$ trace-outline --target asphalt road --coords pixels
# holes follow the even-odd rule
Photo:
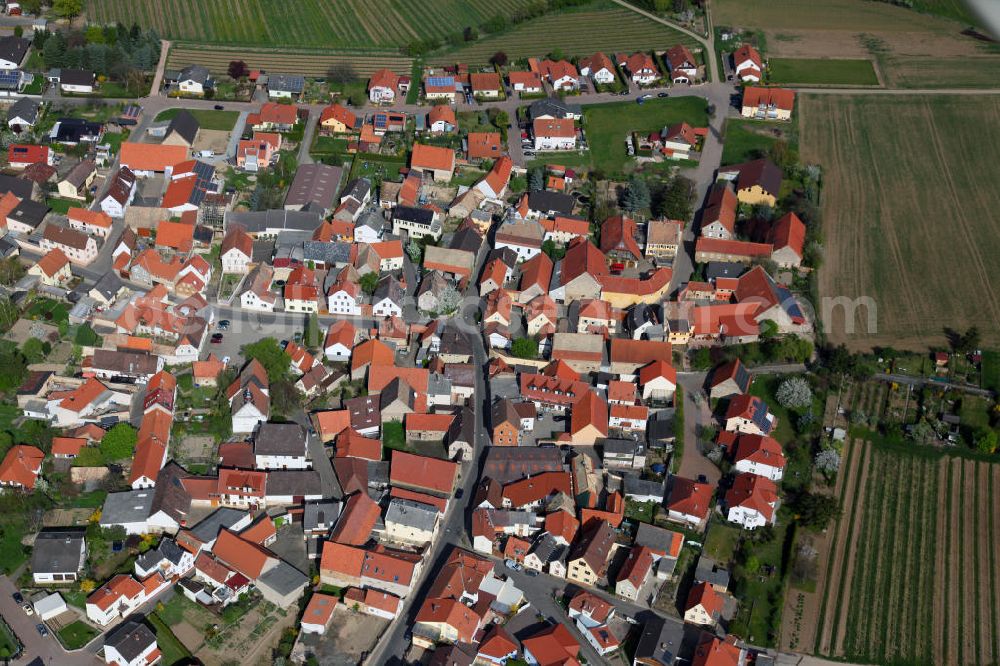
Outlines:
[[[18,663],[28,663],[35,659],[41,659],[43,663],[55,666],[90,666],[94,664],[104,664],[103,660],[98,659],[95,653],[88,649],[72,652],[66,652],[51,632],[45,637],[40,636],[35,628],[39,621],[36,616],[28,616],[11,597],[17,589],[13,582],[6,576],[0,576],[0,614],[14,632],[25,648]]]

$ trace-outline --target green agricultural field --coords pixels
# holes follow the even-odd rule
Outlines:
[[[707,108],[704,99],[696,97],[681,97],[665,99],[653,98],[640,105],[633,101],[589,106],[584,109],[584,127],[590,148],[590,166],[601,169],[610,174],[621,173],[629,160],[625,145],[626,134],[633,132],[648,132],[657,131],[668,125],[684,121],[695,127],[705,127],[708,122]]]
[[[982,333],[984,347],[994,347],[1000,340],[1000,281],[993,260],[1000,252],[1000,222],[994,213],[1000,208],[1000,191],[984,185],[983,175],[992,172],[1000,158],[1000,99],[989,96],[896,96],[802,95],[797,101],[802,161],[823,166],[824,261],[819,273],[819,294],[860,305],[851,312],[843,306],[820,309],[830,340],[859,350],[882,346],[923,351],[934,345],[945,346],[944,327],[962,330],[976,325]],[[974,292],[976,298],[955,297]]]
[[[530,4],[532,0],[436,0],[420,3],[403,0],[344,0],[334,3],[317,0],[296,0],[284,2],[271,2],[267,0],[217,0],[210,2],[199,0],[88,0],[85,11],[89,21],[101,24],[119,22],[129,25],[134,22],[145,28],[152,28],[167,39],[216,44],[337,48],[400,47],[426,38],[443,38],[468,26],[477,26],[496,16],[508,16]]]
[[[188,111],[198,120],[201,129],[228,131],[232,130],[240,113],[236,111],[223,111],[197,109]],[[155,121],[166,121],[171,120],[179,113],[181,109],[175,108],[162,111],[156,116]]]
[[[841,494],[844,515],[830,527],[833,534],[829,553],[820,553],[823,570],[817,592],[822,600],[811,640],[802,648],[841,660],[864,663],[932,664],[995,663],[1000,637],[997,594],[1000,589],[997,566],[1000,555],[1000,512],[995,499],[1000,491],[1000,465],[963,456],[947,456],[940,450],[907,444],[865,443],[854,439],[847,447],[840,474],[846,475]]]
[[[401,55],[398,50],[331,50],[314,48],[270,47],[258,47],[252,48],[205,44],[181,43],[172,46],[168,56],[168,66],[177,70],[192,64],[201,64],[217,75],[226,75],[230,61],[239,60],[246,62],[249,68],[277,72],[296,72],[308,77],[324,78],[332,67],[349,65],[359,77],[366,78],[373,72],[382,68],[388,68],[399,73],[410,70],[413,62],[411,58]],[[345,90],[344,97],[349,95]]]
[[[845,85],[871,86],[878,85],[878,79],[871,61],[862,59],[840,59],[772,58],[768,61],[770,83],[784,84]]]
[[[442,64],[461,62],[472,64],[485,64],[494,53],[501,50],[511,59],[543,56],[549,53],[560,52],[567,57],[592,54],[598,50],[613,52],[620,50],[655,50],[664,51],[676,44],[684,44],[696,51],[699,45],[694,39],[669,27],[652,21],[630,10],[615,6],[601,9],[592,9],[588,6],[586,10],[558,12],[523,24],[506,33],[485,38],[435,57],[436,62]]]

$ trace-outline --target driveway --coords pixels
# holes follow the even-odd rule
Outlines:
[[[299,147],[298,156],[298,164],[312,164],[313,160],[310,154],[310,150],[318,123],[319,113],[314,107],[310,109],[304,128],[303,138]]]
[[[19,662],[27,663],[38,658],[45,664],[73,666],[86,666],[105,663],[89,650],[66,652],[51,632],[45,637],[40,636],[35,627],[39,620],[34,616],[28,616],[13,599],[12,595],[17,589],[12,581],[4,575],[0,579],[0,614],[24,646],[24,650]]]
[[[682,374],[678,376],[678,382],[683,388],[684,439],[680,466],[677,473],[683,478],[696,479],[703,474],[710,484],[716,485],[721,478],[721,471],[712,461],[705,457],[699,446],[699,439],[697,435],[699,428],[713,425],[712,417],[709,407],[707,395],[703,392],[704,374]],[[695,395],[701,398],[696,400]]]

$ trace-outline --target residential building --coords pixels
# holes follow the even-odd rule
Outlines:
[[[741,105],[741,113],[743,117],[761,120],[790,120],[794,104],[795,93],[791,90],[771,87],[766,88],[748,86],[743,89],[743,97]]]

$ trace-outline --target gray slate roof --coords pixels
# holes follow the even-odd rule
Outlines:
[[[267,496],[302,495],[323,495],[323,488],[319,473],[313,470],[275,470],[268,473],[266,490]]]
[[[292,423],[262,423],[254,439],[254,455],[291,456],[304,456],[306,452],[306,441],[305,432],[300,424]]]
[[[385,517],[385,523],[391,522],[422,530],[429,531],[433,529],[437,519],[438,511],[436,507],[407,499],[395,498],[389,504]]]
[[[122,656],[130,662],[135,660],[151,645],[156,644],[156,638],[153,632],[144,624],[134,619],[129,619],[107,634],[104,641],[105,645],[114,647]]]
[[[32,553],[31,568],[34,573],[74,573],[78,571],[80,562],[80,547],[84,540],[84,529],[59,529],[43,531],[38,533]]]

